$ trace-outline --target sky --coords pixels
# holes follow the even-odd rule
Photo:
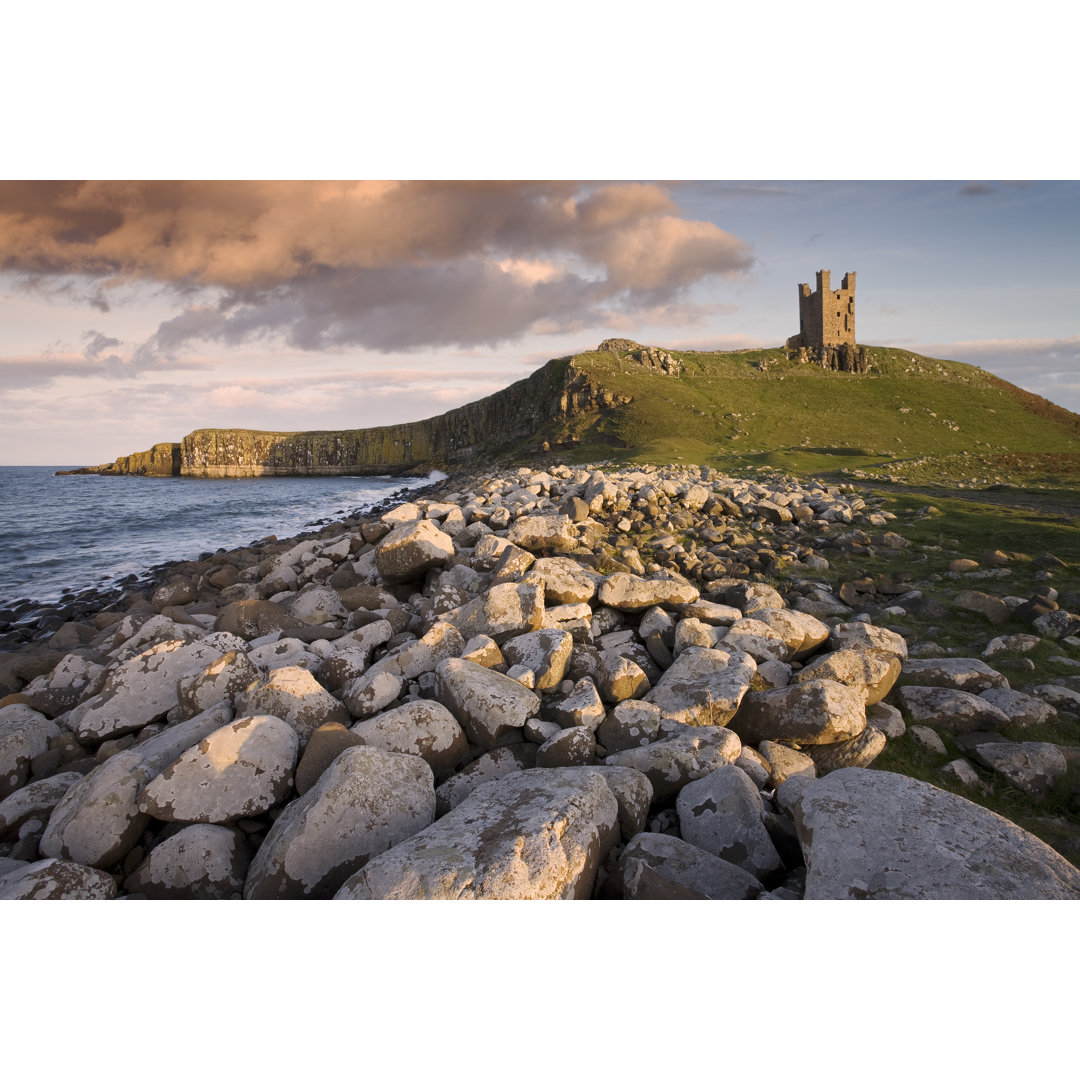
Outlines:
[[[0,459],[3,464],[96,464],[204,426],[294,430],[364,427],[428,417],[510,385],[551,358],[590,349],[610,335],[679,348],[777,346],[798,329],[796,287],[822,269],[857,271],[856,338],[974,364],[1080,412],[1080,183],[1064,181],[943,181],[110,181],[0,181]]]

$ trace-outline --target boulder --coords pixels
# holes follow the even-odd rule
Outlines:
[[[587,676],[579,680],[568,695],[547,705],[544,711],[544,718],[559,724],[562,728],[579,727],[587,728],[593,733],[605,719],[605,709],[596,686],[591,678]]]
[[[428,570],[443,565],[454,556],[454,540],[432,521],[425,519],[398,525],[384,538],[375,552],[375,563],[382,580],[391,584],[415,580],[420,577]]]
[[[795,821],[807,868],[805,899],[1080,899],[1080,871],[1042,841],[1006,819],[959,796],[907,776],[867,769],[841,769],[807,787],[795,810]]]
[[[60,735],[61,729],[56,723],[24,704],[12,704],[0,708],[0,798],[5,798],[25,784],[29,775],[31,762],[48,749],[50,739]]]
[[[976,694],[991,688],[1009,688],[1006,677],[977,658],[949,658],[910,659],[903,661],[901,679],[904,685],[932,686],[949,688]]]
[[[808,754],[783,744],[769,740],[762,740],[757,748],[767,766],[773,787],[777,788],[791,778],[815,779],[818,774],[813,759]]]
[[[928,725],[955,733],[960,733],[979,730],[998,731],[1010,723],[1009,717],[990,702],[970,693],[941,687],[901,686],[897,692],[902,707],[914,722]]]
[[[791,741],[801,746],[839,742],[860,734],[866,725],[863,692],[830,680],[815,680],[766,691],[748,694],[730,725],[745,743],[755,744],[765,740]]]
[[[596,759],[596,741],[591,729],[581,726],[575,726],[560,730],[537,748],[536,768],[555,768],[591,765]]]
[[[868,724],[866,728],[854,738],[831,744],[805,746],[805,753],[813,760],[818,777],[842,768],[851,767],[868,768],[884,749],[887,743],[887,737],[881,730]]]
[[[557,629],[541,629],[507,639],[502,647],[502,656],[509,665],[520,665],[534,672],[536,678],[534,688],[538,691],[550,690],[558,686],[564,678],[574,644],[571,634]]]
[[[977,590],[966,590],[957,594],[953,599],[953,604],[956,608],[981,615],[993,625],[1002,625],[1008,621],[1010,614],[1009,608],[1000,598]]]
[[[650,688],[650,682],[646,674],[639,665],[628,657],[613,651],[605,651],[600,654],[596,678],[599,691],[604,700],[610,703],[617,703],[644,695]]]
[[[299,741],[295,730],[283,720],[271,715],[246,715],[214,731],[182,754],[147,785],[139,800],[138,810],[162,821],[210,824],[223,824],[243,818],[254,817],[285,801],[293,792],[293,776],[299,751]]]
[[[535,767],[539,746],[529,743],[521,743],[502,747],[498,747],[481,755],[436,788],[436,816],[441,817],[459,804],[481,785],[514,773]]]
[[[564,557],[538,558],[522,580],[522,584],[543,584],[546,603],[558,605],[589,603],[596,597],[599,582],[603,580],[602,575],[592,572],[572,559]]]
[[[306,668],[295,666],[275,669],[253,683],[235,700],[236,713],[245,716],[268,715],[280,718],[296,732],[302,748],[316,728],[325,723],[333,721],[345,724],[350,720],[349,712],[344,705],[329,694]]]
[[[366,673],[346,683],[341,689],[341,698],[350,715],[358,720],[363,720],[375,715],[389,706],[400,697],[403,689],[403,680],[397,675],[385,670]]]
[[[430,767],[419,757],[387,752],[367,745],[344,749],[308,792],[289,804],[275,821],[252,862],[244,889],[244,899],[319,899],[332,897],[347,879],[374,857],[426,828],[435,818],[434,784]]]
[[[335,899],[589,899],[598,868],[618,839],[618,802],[596,770],[546,769],[511,775],[482,786],[433,825],[373,860],[351,877],[338,892]]]
[[[137,731],[156,719],[163,717],[178,704],[178,682],[183,676],[200,672],[212,661],[220,658],[225,651],[198,641],[186,643],[177,639],[158,644],[111,669],[99,693],[65,715],[64,722],[82,742],[99,741]]]
[[[573,550],[577,545],[577,533],[573,523],[567,515],[526,515],[518,518],[511,524],[506,538],[513,544],[532,552],[543,551],[564,551]]]
[[[795,682],[802,683],[823,678],[861,691],[866,706],[877,704],[890,692],[901,672],[901,662],[895,655],[854,648],[842,648],[817,657],[793,676]]]
[[[506,582],[492,587],[483,595],[455,609],[444,616],[444,620],[457,629],[465,639],[480,635],[488,636],[501,646],[511,638],[541,629],[544,612],[544,593],[542,585]]]
[[[1051,705],[1034,697],[1006,688],[991,688],[977,694],[984,701],[999,709],[1008,717],[1011,724],[1023,727],[1036,726],[1047,722],[1057,717],[1057,710]]]
[[[1032,797],[1040,798],[1050,793],[1067,771],[1067,762],[1060,749],[1054,744],[1042,742],[1028,742],[994,741],[979,743],[970,753],[975,760],[989,768]]]
[[[892,631],[864,622],[837,623],[830,631],[829,636],[830,647],[834,650],[847,647],[884,652],[895,656],[902,660],[906,659],[908,654],[907,643],[902,636]]]
[[[511,678],[468,661],[448,659],[441,662],[436,670],[436,697],[456,718],[473,744],[486,749],[494,748],[503,739],[524,725],[526,719],[539,713],[540,697]]]
[[[114,878],[100,870],[68,861],[51,858],[46,858],[13,871],[0,878],[0,900],[107,900],[116,898],[117,890]]]
[[[720,647],[728,651],[738,650],[747,653],[757,662],[784,661],[790,657],[791,651],[783,634],[760,620],[752,618],[743,618],[734,623],[723,636]]]
[[[684,651],[663,674],[658,682],[646,695],[644,700],[659,707],[664,719],[696,726],[727,724],[737,712],[757,668],[754,660],[745,653],[721,650],[691,648]]]
[[[124,887],[127,892],[141,894],[153,900],[240,900],[251,857],[250,848],[237,831],[221,825],[192,824],[159,843],[125,880]]]
[[[627,845],[616,866],[611,889],[618,898],[629,900],[736,900],[755,899],[763,890],[761,883],[746,871],[695,846],[673,836],[643,832],[633,838]]]
[[[248,641],[273,633],[291,629],[299,625],[299,621],[293,618],[279,605],[267,599],[250,599],[235,601],[227,605],[218,616],[214,624],[214,630],[228,632]]]
[[[610,753],[647,745],[659,737],[662,714],[658,706],[642,701],[624,701],[615,706],[596,730],[597,741]]]
[[[303,795],[314,786],[325,771],[341,752],[353,746],[364,745],[363,739],[354,732],[337,722],[328,722],[315,730],[310,738],[297,766],[294,777],[294,785],[298,795]]]
[[[79,772],[62,772],[30,783],[6,796],[0,803],[0,841],[15,839],[20,828],[29,820],[47,821],[53,809],[70,788],[83,777]]]
[[[232,650],[215,659],[198,673],[180,678],[177,685],[178,704],[182,719],[190,718],[223,701],[227,701],[231,704],[234,698],[260,677],[261,672],[243,651]]]
[[[188,749],[229,721],[232,715],[228,703],[222,703],[196,717],[169,727],[146,741],[114,755],[71,786],[55,807],[40,841],[39,850],[43,856],[60,858],[99,868],[109,867],[125,856],[136,843],[150,821],[149,815],[139,809],[139,798],[147,784]]]
[[[700,596],[699,590],[687,582],[670,579],[645,579],[627,573],[617,572],[604,579],[600,586],[598,596],[599,604],[623,611],[634,612],[644,611],[653,606],[667,607],[695,602]]]
[[[421,699],[412,701],[353,726],[350,732],[365,745],[396,753],[417,755],[427,762],[436,778],[451,771],[469,756],[469,748],[465,733],[461,726],[447,708],[435,701]]]
[[[684,786],[679,793],[676,804],[681,837],[685,841],[740,867],[762,882],[784,868],[781,859],[762,821],[762,806],[757,787],[744,771],[734,765],[722,765],[705,776]]]
[[[721,765],[734,763],[742,748],[739,739],[732,731],[721,727],[706,727],[693,730],[684,730],[645,746],[608,754],[604,759],[604,765],[634,768],[646,775],[652,785],[655,799],[664,799],[677,794],[686,783],[700,778]]]

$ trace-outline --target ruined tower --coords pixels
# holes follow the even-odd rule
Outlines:
[[[787,341],[788,352],[801,362],[815,362],[829,369],[852,372],[866,371],[865,350],[855,343],[854,299],[856,276],[854,272],[845,273],[839,289],[833,290],[830,283],[831,271],[819,270],[816,275],[817,289],[811,293],[810,285],[805,283],[798,285],[800,332]]]

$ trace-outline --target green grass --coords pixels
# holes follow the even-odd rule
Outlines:
[[[557,361],[587,375],[597,384],[633,400],[606,414],[573,417],[568,423],[551,425],[542,433],[562,459],[579,462],[607,459],[620,463],[675,461],[733,469],[768,467],[800,475],[844,476],[858,470],[882,478],[894,475],[909,484],[943,483],[979,486],[1045,480],[1075,491],[1080,468],[1080,418],[968,364],[927,358],[904,350],[872,347],[867,350],[870,369],[866,374],[837,373],[786,359],[782,348],[720,354],[668,351],[683,362],[679,377],[649,371],[628,356],[596,351]]]

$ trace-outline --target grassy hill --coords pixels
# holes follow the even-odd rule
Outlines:
[[[840,373],[786,359],[782,349],[719,353],[666,351],[683,364],[679,376],[660,373],[637,363],[632,352],[593,351],[551,363],[553,377],[564,367],[580,372],[608,390],[631,398],[630,403],[601,414],[583,414],[552,422],[514,448],[520,453],[541,438],[569,460],[680,461],[726,467],[765,465],[801,475],[859,471],[869,478],[893,477],[906,483],[955,482],[989,485],[998,482],[1066,481],[1080,473],[1080,417],[970,365],[925,357],[900,349],[867,347],[868,374]]]

